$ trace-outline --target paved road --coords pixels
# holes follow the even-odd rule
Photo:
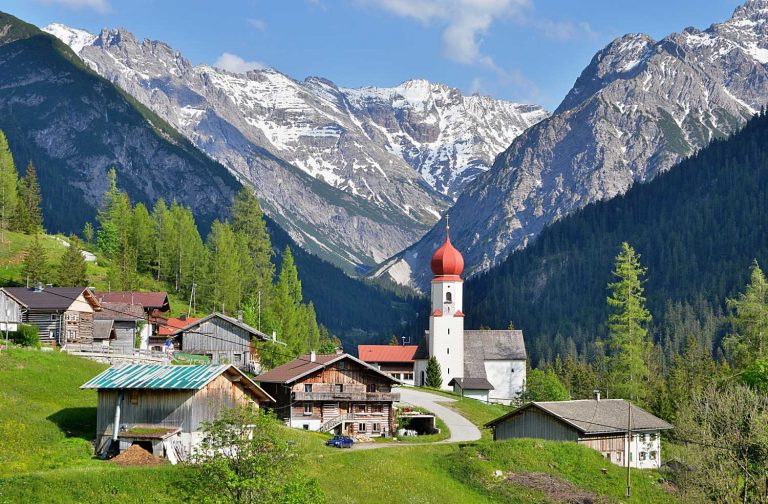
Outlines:
[[[475,441],[481,439],[481,432],[474,424],[455,411],[442,404],[455,402],[454,399],[408,387],[400,387],[395,391],[400,393],[400,405],[410,405],[424,408],[432,412],[444,422],[450,431],[451,435],[447,440],[440,441],[437,443],[451,443]],[[353,448],[360,449],[370,449],[397,446],[417,446],[422,443],[356,443]],[[427,444],[437,444],[435,443],[423,443]]]

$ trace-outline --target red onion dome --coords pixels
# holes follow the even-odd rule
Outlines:
[[[464,261],[461,254],[451,243],[447,227],[445,243],[435,252],[431,260],[431,269],[435,276],[458,276],[462,273],[464,265]]]

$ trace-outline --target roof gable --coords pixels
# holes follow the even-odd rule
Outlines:
[[[583,400],[540,402],[531,402],[513,411],[486,424],[488,427],[496,425],[516,415],[523,413],[529,409],[534,408],[571,426],[583,434],[587,435],[617,433],[625,433],[627,429],[629,405],[631,404],[632,416],[632,431],[648,431],[672,429],[674,426],[637,406],[622,399],[603,399],[598,401],[594,400]]]
[[[401,383],[390,375],[367,363],[346,353],[340,354],[317,354],[313,362],[310,355],[305,355],[295,359],[264,373],[260,374],[256,378],[259,382],[282,383],[292,383],[313,373],[319,371],[332,365],[337,362],[344,360],[350,360],[379,375],[392,383],[398,384]]]
[[[18,287],[3,287],[4,291],[21,305],[30,310],[46,310],[63,311],[68,309],[82,296],[91,308],[96,311],[100,310],[100,305],[91,291],[85,287],[44,287],[41,291],[34,288]]]
[[[358,345],[358,357],[365,362],[413,362],[417,347],[416,345]]]
[[[112,366],[82,385],[80,389],[98,389],[102,390],[117,389],[172,390],[199,390],[203,388],[220,375],[224,374],[234,382],[239,382],[255,396],[263,400],[269,400],[275,402],[273,398],[241,371],[232,365],[206,365],[184,366],[132,364],[126,365]]]

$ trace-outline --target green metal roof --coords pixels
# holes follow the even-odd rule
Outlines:
[[[189,366],[163,365],[149,365],[136,364],[130,365],[112,366],[80,387],[82,389],[172,389],[197,390],[202,388],[230,367],[229,365],[193,365]]]

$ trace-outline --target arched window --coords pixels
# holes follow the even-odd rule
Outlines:
[[[447,303],[451,303],[452,301],[452,293],[447,291],[445,301]]]

